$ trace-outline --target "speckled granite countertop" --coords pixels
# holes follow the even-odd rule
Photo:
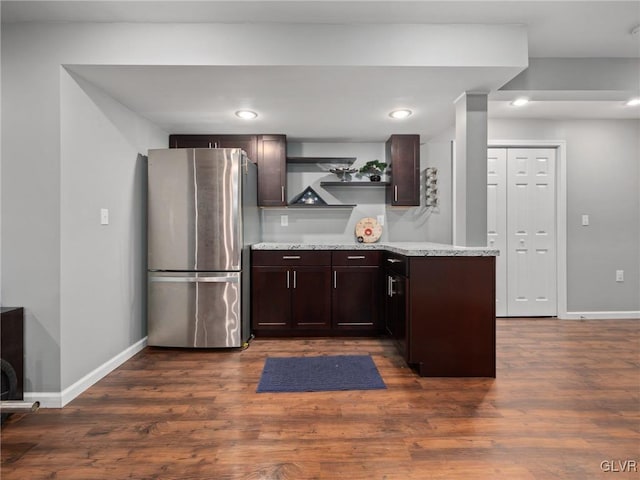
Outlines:
[[[499,250],[486,247],[463,247],[427,242],[391,242],[369,243],[296,243],[265,242],[252,245],[252,250],[379,250],[388,251],[408,256],[495,256],[499,255]]]

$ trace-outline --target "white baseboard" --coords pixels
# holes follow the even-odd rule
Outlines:
[[[559,318],[564,319],[640,319],[640,311],[593,311],[589,312],[567,312]]]
[[[71,401],[94,384],[146,347],[147,343],[147,336],[140,340],[95,369],[61,392],[24,392],[24,400],[29,401],[39,401],[42,408],[62,408]]]
[[[24,397],[23,397],[25,401],[33,402],[37,401],[40,402],[40,408],[62,408],[61,397],[61,393],[57,392],[24,392]]]

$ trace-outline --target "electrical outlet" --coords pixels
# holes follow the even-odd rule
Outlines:
[[[383,215],[377,215],[377,222],[382,226],[384,226],[384,222],[385,216]]]
[[[624,270],[616,270],[616,282],[624,282]]]
[[[583,214],[582,217],[582,226],[588,226],[589,224],[589,215],[587,214]]]
[[[288,215],[281,215],[281,226],[288,226]]]
[[[100,211],[100,224],[103,225],[108,225],[109,223],[109,210],[106,208],[102,208]]]

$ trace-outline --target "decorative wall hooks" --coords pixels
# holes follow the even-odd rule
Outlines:
[[[434,167],[429,167],[426,169],[425,182],[426,182],[425,189],[425,205],[428,207],[434,207],[438,206],[438,169]]]

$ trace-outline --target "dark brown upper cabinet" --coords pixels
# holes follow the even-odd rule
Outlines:
[[[390,172],[391,182],[386,188],[386,203],[393,206],[420,206],[420,139],[419,135],[409,134],[397,134],[391,136],[386,143],[386,160],[390,165]]]
[[[286,179],[286,135],[242,135],[190,134],[172,134],[169,138],[169,148],[241,148],[246,152],[250,160],[258,164],[258,206],[287,206]]]
[[[258,135],[258,153],[257,157],[258,171],[258,206],[287,206],[286,178],[286,135]]]
[[[257,163],[258,149],[258,135],[192,135],[172,134],[169,138],[169,148],[240,148],[245,151],[248,157],[252,162]]]

